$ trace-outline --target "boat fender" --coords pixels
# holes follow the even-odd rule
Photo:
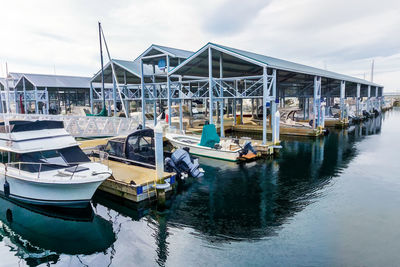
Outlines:
[[[329,133],[329,129],[325,129],[324,132],[324,136],[327,136]]]
[[[7,209],[6,214],[6,218],[9,223],[11,223],[13,220],[13,215],[11,210],[9,209]]]
[[[6,180],[4,184],[4,195],[7,197],[9,197],[10,193],[10,186],[7,180]]]

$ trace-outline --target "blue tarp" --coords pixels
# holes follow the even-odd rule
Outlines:
[[[219,143],[220,142],[220,138],[217,133],[216,128],[214,124],[209,124],[203,126],[202,134],[200,144],[198,145],[203,146],[213,148],[215,144]]]

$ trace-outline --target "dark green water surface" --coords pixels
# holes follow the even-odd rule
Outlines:
[[[167,209],[161,212],[153,205],[135,206],[117,202],[101,194],[96,194],[92,209],[70,213],[34,209],[30,207],[22,207],[0,198],[0,266],[52,265],[67,266],[302,266],[399,266],[400,260],[400,110],[392,110],[373,120],[342,130],[332,130],[328,136],[319,139],[297,138],[285,138],[280,156],[273,160],[261,160],[245,165],[240,165],[208,159],[200,159],[206,174],[204,178],[186,184],[168,203]]]

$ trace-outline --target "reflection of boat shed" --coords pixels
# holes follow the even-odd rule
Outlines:
[[[17,113],[42,113],[59,114],[62,110],[68,112],[72,106],[89,106],[90,102],[89,94],[90,88],[90,77],[67,76],[57,75],[29,74],[22,73],[15,84],[15,98]]]

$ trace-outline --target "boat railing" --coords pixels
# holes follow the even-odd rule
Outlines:
[[[37,171],[37,179],[39,179],[41,174],[43,170],[43,166],[50,166],[55,167],[59,169],[63,168],[67,169],[68,168],[71,173],[70,177],[70,181],[72,179],[74,175],[77,171],[80,164],[84,164],[89,162],[72,162],[65,166],[65,165],[58,164],[54,163],[36,162],[14,162],[10,163],[5,163],[5,175],[7,175],[7,170],[10,168],[17,169],[19,173],[19,175],[21,175],[21,171],[33,172],[25,169],[28,166],[38,166]]]

